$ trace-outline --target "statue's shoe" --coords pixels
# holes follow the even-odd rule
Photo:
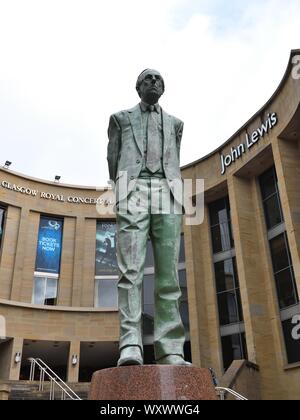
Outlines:
[[[121,350],[120,357],[117,364],[118,367],[122,366],[139,365],[143,365],[143,358],[141,352],[140,347],[136,346],[129,346],[127,347],[126,347]]]
[[[184,360],[181,356],[177,355],[168,355],[160,359],[156,362],[157,364],[170,365],[179,365],[188,366],[192,366],[192,364],[191,363]]]

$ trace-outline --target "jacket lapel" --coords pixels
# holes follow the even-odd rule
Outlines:
[[[141,154],[143,155],[143,144],[142,129],[141,110],[139,105],[128,111],[128,113],[134,136],[136,142]]]
[[[164,155],[165,155],[170,143],[171,133],[171,117],[166,112],[162,110],[162,116],[164,139]]]

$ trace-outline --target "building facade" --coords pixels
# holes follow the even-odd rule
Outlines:
[[[221,147],[206,157],[182,168],[183,179],[204,179],[204,221],[197,225],[183,224],[179,266],[179,277],[182,290],[181,311],[186,329],[186,357],[198,366],[214,368],[217,377],[221,377],[235,359],[246,359],[259,366],[261,395],[263,399],[298,399],[300,391],[300,195],[300,65],[300,51],[292,51],[285,77],[267,104]],[[93,371],[115,365],[118,357],[117,269],[115,253],[115,220],[112,191],[106,188],[79,187],[34,179],[2,168],[0,175],[0,379],[7,380],[29,379],[29,357],[41,357],[69,382],[89,381]],[[146,363],[153,362],[153,255],[148,245],[143,292],[143,325]]]

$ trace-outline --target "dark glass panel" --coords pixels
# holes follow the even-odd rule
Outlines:
[[[222,199],[221,199],[209,205],[210,221],[211,226],[226,222],[231,219],[230,218],[230,210],[229,201],[227,197]]]
[[[227,290],[231,290],[235,289],[235,281],[236,273],[234,272],[234,268],[232,259],[222,261],[215,264],[216,285],[217,291],[218,292],[222,292]]]
[[[287,320],[282,322],[283,329],[285,342],[287,353],[288,363],[290,364],[300,362],[300,323],[296,316],[293,324],[292,319]]]
[[[275,276],[277,288],[279,303],[281,309],[294,305],[298,302],[298,298],[296,290],[296,286],[292,267],[279,272]]]
[[[239,317],[239,321],[242,322],[243,320],[243,315],[241,299],[240,289],[236,289],[236,296],[238,308]]]
[[[273,267],[274,273],[278,273],[277,272],[286,268],[290,266],[290,263],[288,250],[286,244],[285,238],[285,234],[282,234],[277,237],[271,240],[270,242],[271,254],[273,263]]]
[[[180,244],[179,261],[180,263],[184,263],[185,261],[185,247],[184,240],[184,236],[182,233],[181,238]]]
[[[268,230],[276,226],[284,221],[283,218],[280,204],[279,199],[279,195],[275,194],[264,202],[264,207],[267,226]]]
[[[153,250],[151,240],[148,240],[147,244],[146,259],[145,266],[148,267],[153,267],[154,265],[154,261]]]
[[[217,295],[219,312],[220,324],[221,326],[240,322],[235,291],[231,291],[233,292],[227,292],[221,293]]]
[[[272,168],[260,176],[260,182],[263,200],[267,198],[271,195],[277,192],[277,184],[276,173],[274,167],[272,167]]]
[[[247,350],[246,345],[245,334],[243,333],[241,334],[236,334],[229,336],[225,336],[221,338],[222,346],[223,359],[224,369],[227,370],[230,366],[233,361],[236,360],[247,359]]]
[[[222,224],[212,227],[211,231],[212,235],[212,239],[213,253],[217,253],[226,251],[232,249],[234,246],[230,223],[222,223]]]

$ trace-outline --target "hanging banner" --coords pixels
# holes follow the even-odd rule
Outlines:
[[[116,224],[112,222],[97,222],[96,243],[96,275],[114,275],[118,274],[118,271],[116,255]]]
[[[38,239],[37,251],[36,264],[35,271],[42,272],[50,273],[59,274],[60,269],[60,265],[62,242],[62,235],[63,221],[59,220],[42,217],[40,223]]]

